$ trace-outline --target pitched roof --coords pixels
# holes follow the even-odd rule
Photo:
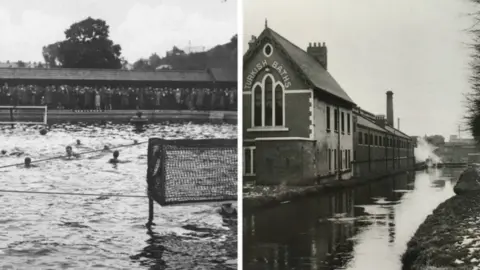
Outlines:
[[[96,69],[72,69],[62,68],[42,69],[8,68],[0,68],[0,79],[28,79],[51,80],[80,80],[103,81],[134,81],[179,82],[211,82],[212,78],[208,72],[204,70],[196,71],[180,71],[164,70],[151,72],[120,70]]]
[[[385,129],[391,133],[396,135],[397,136],[402,137],[406,139],[412,139],[409,136],[397,129],[390,126],[387,126],[386,124]]]
[[[216,68],[211,68],[210,71],[213,77],[216,82],[237,82],[237,71],[236,69]]]
[[[250,51],[254,51],[260,45],[262,38],[269,37],[278,43],[311,83],[318,90],[324,91],[350,103],[354,104],[353,100],[348,95],[328,71],[316,60],[305,51],[289,41],[276,32],[269,28],[265,28],[259,37],[256,46]],[[248,51],[244,58],[244,60],[248,58]]]
[[[360,115],[357,115],[357,124],[364,126],[368,128],[370,128],[381,132],[388,133],[388,131],[384,128],[383,128],[375,123]]]

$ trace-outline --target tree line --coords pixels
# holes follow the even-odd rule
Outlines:
[[[122,55],[122,50],[121,45],[114,43],[110,38],[109,25],[103,20],[89,17],[86,19],[72,24],[65,32],[65,39],[42,47],[42,53],[46,67],[77,68],[118,69],[130,69],[144,71],[152,71],[162,69],[189,70],[200,70],[208,68],[225,68],[234,69],[237,65],[237,35],[233,36],[228,43],[217,46],[205,52],[187,53],[175,46],[167,53],[165,57],[160,57],[157,53],[153,53],[148,57],[139,59],[133,63],[129,63]],[[18,60],[17,67],[27,67],[24,62]],[[32,68],[44,68],[43,63]]]

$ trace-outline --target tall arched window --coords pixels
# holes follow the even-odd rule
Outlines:
[[[261,81],[256,83],[253,87],[252,103],[253,103],[252,113],[253,127],[279,127],[284,126],[284,87],[282,83],[278,81],[275,81],[274,77],[270,74],[266,74]]]
[[[262,126],[262,90],[261,86],[258,85],[254,87],[253,94],[253,110],[254,108],[253,115],[254,115],[253,120],[253,125],[256,126]]]
[[[275,126],[282,126],[284,125],[283,120],[283,90],[282,86],[278,84],[275,88],[274,97],[275,95],[275,103],[274,112]]]
[[[265,102],[264,107],[265,121],[264,126],[273,126],[273,114],[272,116],[273,108],[273,81],[271,77],[272,76],[269,76],[265,78],[264,86]]]

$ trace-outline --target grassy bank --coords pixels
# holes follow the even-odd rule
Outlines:
[[[403,270],[438,269],[480,269],[480,193],[474,193],[469,195],[455,196],[440,204],[418,229],[413,237],[409,242],[407,246],[407,250],[402,257]]]

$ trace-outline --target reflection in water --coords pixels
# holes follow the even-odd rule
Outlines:
[[[446,170],[404,174],[333,193],[320,195],[266,209],[244,214],[244,269],[344,269],[401,269],[400,256],[404,252],[407,243],[418,227],[437,205],[453,195],[451,178],[458,176],[460,171]]]

